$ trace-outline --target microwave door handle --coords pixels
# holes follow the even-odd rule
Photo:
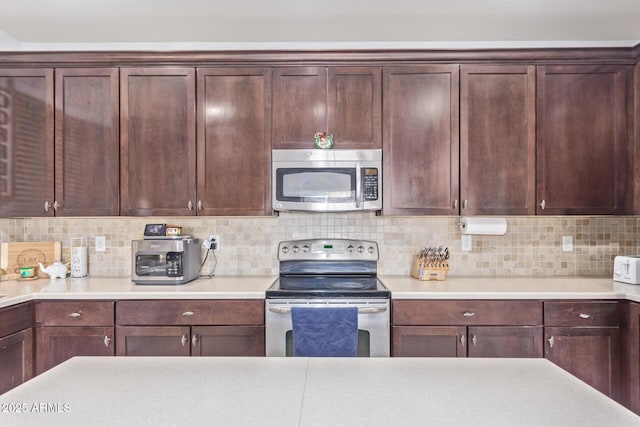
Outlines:
[[[361,186],[361,165],[359,161],[357,164],[356,162],[356,191],[355,189],[356,194],[355,201],[356,205],[356,209],[360,209],[361,207],[361,196],[362,191]]]

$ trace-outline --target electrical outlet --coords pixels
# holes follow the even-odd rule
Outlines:
[[[461,244],[461,250],[464,251],[471,251],[472,249],[472,236],[470,235],[462,235]]]
[[[105,252],[106,250],[106,237],[104,236],[95,236],[95,251],[98,252]]]
[[[565,252],[572,252],[573,250],[573,236],[562,236],[562,251]]]
[[[209,237],[208,241],[210,242],[210,247],[211,249],[216,250],[220,249],[221,246],[220,241],[220,235],[211,234]]]

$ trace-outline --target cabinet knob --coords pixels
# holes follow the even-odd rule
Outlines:
[[[463,202],[463,209],[467,209],[468,205],[468,200],[465,199]]]
[[[81,316],[81,312],[74,312],[69,314],[68,313],[68,317],[73,318],[77,318]]]
[[[464,346],[465,346],[465,335],[463,335],[465,334],[461,335],[460,340],[461,345]]]
[[[110,344],[111,340],[111,338],[107,336],[105,336],[104,339],[104,343],[105,347],[107,347],[108,348]]]
[[[181,338],[181,343],[184,348],[187,344],[189,340],[187,334],[183,334]]]
[[[192,345],[195,347],[198,343],[198,335],[196,334],[195,333],[192,337]]]
[[[592,318],[592,315],[585,313],[579,313],[579,317],[582,319],[588,319]]]
[[[54,201],[53,206],[54,211],[57,211],[60,206],[60,204],[56,201]]]
[[[188,210],[191,211],[193,210],[193,205],[192,201],[189,201],[188,204]]]
[[[553,348],[554,344],[554,340],[555,341],[553,336],[551,336],[548,340],[550,348]]]
[[[198,212],[199,210],[200,212],[203,208],[203,205],[201,200],[198,200],[197,205]]]
[[[458,199],[454,200],[453,207],[454,209],[458,209],[458,200],[456,200]]]
[[[543,199],[540,204],[541,209],[544,210],[546,206],[546,201]]]
[[[472,339],[471,340],[474,347],[477,346],[477,337],[476,335],[472,335]]]
[[[46,213],[47,212],[49,211],[50,205],[48,201],[45,201],[44,205],[44,209]]]

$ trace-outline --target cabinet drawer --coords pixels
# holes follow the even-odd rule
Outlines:
[[[33,303],[25,303],[13,307],[5,308],[0,310],[0,338],[31,327],[33,326]]]
[[[542,325],[542,303],[538,301],[485,301],[471,300],[465,301],[404,300],[400,301],[393,301],[392,321],[393,325],[511,325],[515,326],[522,325],[534,326]]]
[[[264,300],[224,300],[202,301],[188,301],[182,300],[174,301],[145,300],[147,301],[119,301],[116,306],[116,324],[121,325],[264,325]]]
[[[40,326],[113,326],[114,322],[114,302],[110,301],[79,301],[47,302],[40,302],[36,303],[36,324]]]
[[[544,302],[544,318],[545,326],[611,326],[616,327],[620,325],[618,304],[615,300],[611,302]]]

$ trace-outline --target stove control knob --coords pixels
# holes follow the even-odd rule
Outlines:
[[[352,253],[354,251],[354,247],[352,245],[348,245],[346,249],[348,251],[346,252]]]
[[[289,248],[287,246],[283,246],[282,248],[282,252],[286,254],[287,253],[289,252]]]
[[[300,248],[298,247],[300,246],[294,245],[292,249],[293,253],[298,253]]]
[[[363,253],[365,249],[364,246],[360,245],[357,250],[358,250],[359,253]]]
[[[373,246],[369,246],[368,249],[367,248],[369,254],[373,254],[375,251],[374,247]]]
[[[309,252],[310,248],[309,246],[305,244],[302,248],[303,252]]]

